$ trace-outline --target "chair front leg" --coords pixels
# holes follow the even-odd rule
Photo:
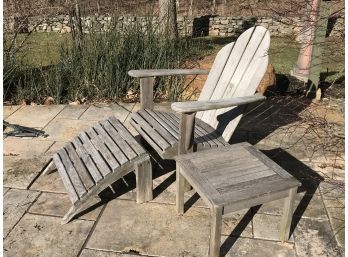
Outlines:
[[[193,152],[193,143],[194,135],[195,121],[195,117],[196,113],[194,112],[192,113],[183,113],[181,114],[180,125],[179,134],[178,155]],[[184,183],[184,187],[185,191],[189,191],[192,189],[191,185],[187,182],[186,178],[183,183]]]

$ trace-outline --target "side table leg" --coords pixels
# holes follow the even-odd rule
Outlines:
[[[285,198],[284,203],[283,214],[281,219],[280,230],[280,238],[281,242],[287,241],[289,238],[290,229],[294,210],[294,206],[295,198],[297,191],[297,186],[296,188],[292,188],[289,190],[289,194],[287,198]]]
[[[209,253],[209,257],[219,257],[220,251],[221,234],[222,220],[222,207],[214,206],[212,207],[211,208],[211,227],[210,242]]]
[[[181,168],[177,166],[176,169],[176,188],[177,186],[176,195],[176,205],[177,211],[179,214],[183,214],[184,212],[184,200],[185,186],[185,182],[186,180],[181,173]]]
[[[152,171],[152,167],[150,157],[145,160],[135,164],[136,182],[137,199],[137,203],[143,203],[149,201],[153,199],[153,190]]]

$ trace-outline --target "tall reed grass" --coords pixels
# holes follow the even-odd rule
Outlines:
[[[137,90],[140,82],[128,76],[127,72],[132,69],[168,69],[181,67],[184,61],[198,55],[203,47],[196,41],[190,38],[182,38],[176,41],[169,39],[158,33],[157,26],[149,16],[145,23],[136,22],[121,30],[116,16],[112,21],[110,29],[104,32],[96,32],[90,31],[84,38],[81,50],[70,42],[66,42],[61,46],[60,55],[60,61],[55,65],[40,69],[23,66],[20,61],[14,58],[5,58],[4,73],[4,99],[16,102],[25,99],[31,101],[42,102],[45,97],[52,96],[56,103],[64,103],[82,98],[93,101],[106,99],[117,100],[125,96],[130,89]],[[156,82],[155,90],[169,100],[177,100],[181,96],[184,80],[179,77],[162,78]]]

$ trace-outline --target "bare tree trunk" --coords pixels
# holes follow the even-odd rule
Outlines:
[[[190,0],[189,13],[190,16],[193,16],[193,0]]]
[[[174,0],[159,0],[159,22],[161,29],[160,27],[161,32],[166,34],[170,39],[177,39],[178,37],[177,23],[176,8],[176,1]]]
[[[69,13],[70,25],[71,23],[73,41],[75,42],[76,47],[80,50],[82,49],[83,33],[81,18],[81,14],[79,5],[78,0],[75,0],[75,3],[70,9]]]
[[[307,24],[304,25],[305,30],[304,33],[304,37],[301,49],[299,54],[298,59],[296,64],[290,74],[301,80],[308,81],[309,71],[310,67],[313,48],[313,43],[315,28],[317,23],[318,15],[318,11],[320,4],[320,0],[313,0],[309,6],[309,15],[308,19]]]
[[[99,16],[100,13],[100,5],[99,0],[96,1],[97,7],[97,12]]]

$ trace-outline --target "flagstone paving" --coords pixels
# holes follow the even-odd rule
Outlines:
[[[100,120],[112,115],[123,121],[133,134],[138,135],[129,123],[131,112],[139,109],[139,104],[122,104],[117,104],[39,106],[5,106],[4,117],[11,123],[40,128],[46,131],[49,137],[27,138],[17,138],[9,137],[4,140],[4,256],[36,256],[123,257],[148,256],[177,257],[198,257],[207,256],[210,228],[210,217],[209,210],[201,198],[192,190],[185,195],[185,215],[177,215],[175,208],[175,163],[171,161],[160,161],[154,158],[154,198],[150,203],[136,204],[135,174],[131,173],[122,180],[117,181],[100,195],[102,200],[95,198],[96,204],[65,225],[61,225],[61,219],[67,211],[71,204],[58,173],[54,172],[45,176],[41,174],[43,169],[54,153],[79,132]],[[295,203],[295,213],[292,223],[292,236],[288,242],[282,243],[278,240],[279,226],[284,200],[277,200],[249,210],[244,210],[234,213],[223,219],[221,247],[221,256],[228,257],[236,256],[251,257],[277,256],[302,257],[341,256],[344,251],[344,190],[318,174],[311,166],[311,160],[307,155],[309,150],[299,146],[283,150],[278,140],[285,137],[284,120],[282,126],[256,140],[257,136],[253,131],[253,127],[260,126],[256,121],[251,125],[244,122],[247,132],[240,128],[235,132],[234,141],[249,140],[280,165],[301,181],[303,185],[299,190]],[[157,110],[169,110],[170,103],[155,104]],[[299,140],[295,134],[283,141],[287,144],[292,140]],[[341,171],[339,179],[344,179]]]

